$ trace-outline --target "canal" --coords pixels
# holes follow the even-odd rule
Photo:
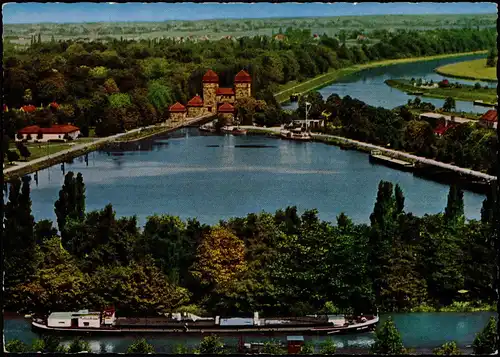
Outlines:
[[[390,109],[407,103],[409,98],[413,100],[416,96],[407,94],[403,91],[391,87],[384,83],[387,79],[397,79],[402,78],[407,79],[416,78],[421,78],[430,81],[438,82],[444,79],[448,79],[452,83],[457,82],[465,84],[473,85],[478,82],[484,87],[486,85],[492,88],[497,87],[497,82],[491,82],[474,81],[460,79],[443,76],[434,72],[434,68],[453,63],[483,58],[487,55],[469,55],[464,56],[409,63],[405,63],[382,67],[367,69],[342,78],[338,81],[332,84],[318,90],[322,95],[325,100],[332,94],[337,94],[342,97],[347,95],[360,100],[370,105],[378,107],[382,107]],[[473,105],[473,102],[460,101],[456,101],[456,107],[457,111],[483,113],[492,108]],[[425,97],[421,97],[422,101],[430,102],[438,108],[443,107],[444,99]],[[287,103],[283,108],[294,109],[297,107],[297,102],[293,103]]]
[[[357,223],[368,223],[375,202],[379,180],[385,180],[401,186],[405,195],[406,211],[418,215],[438,213],[445,210],[449,186],[416,177],[411,173],[371,164],[366,153],[345,150],[318,142],[301,143],[260,136],[237,137],[229,135],[222,136],[200,133],[195,127],[181,130],[163,138],[141,143],[141,148],[134,147],[89,153],[87,161],[83,157],[75,159],[72,164],[58,165],[38,172],[38,182],[32,181],[32,209],[36,220],[48,218],[55,221],[54,205],[64,180],[64,172],[82,172],[86,186],[86,211],[101,209],[108,203],[112,203],[119,216],[137,216],[141,226],[145,223],[147,216],[155,213],[177,215],[184,219],[196,217],[203,223],[214,224],[220,220],[262,211],[272,212],[295,204],[301,210],[317,208],[321,219],[333,220],[343,211]],[[466,192],[464,196],[466,217],[478,219],[484,195]]]
[[[485,326],[490,316],[494,316],[497,313],[487,312],[469,313],[399,313],[390,315],[401,334],[405,347],[416,348],[420,352],[428,352],[446,342],[455,341],[460,348],[465,349],[472,344],[476,334]],[[181,335],[170,336],[148,335],[124,335],[119,337],[114,336],[88,337],[83,338],[88,341],[93,351],[99,352],[101,343],[105,345],[108,352],[126,352],[127,348],[135,339],[143,337],[155,347],[157,353],[169,353],[177,345],[181,344],[193,348],[198,346],[201,337]],[[373,333],[361,333],[361,334],[337,336],[307,336],[305,341],[309,341],[317,346],[326,339],[331,339],[336,343],[338,348],[348,351],[362,351],[368,349],[373,342]],[[28,344],[32,344],[33,340],[40,337],[31,331],[29,320],[19,317],[10,317],[5,320],[4,332],[6,341],[18,339]],[[272,337],[266,336],[244,336],[244,342],[265,342],[273,339],[285,342],[286,335]],[[224,342],[230,346],[238,345],[239,336],[232,336],[223,338]],[[68,345],[72,337],[63,337],[63,344]],[[389,315],[381,315],[381,323],[386,320]]]

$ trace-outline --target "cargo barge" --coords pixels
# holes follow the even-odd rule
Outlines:
[[[254,318],[222,317],[201,317],[187,313],[175,313],[157,317],[145,318],[115,317],[115,310],[109,309],[102,312],[90,312],[86,310],[81,310],[77,312],[54,312],[45,318],[32,318],[32,329],[37,332],[49,333],[86,334],[116,335],[121,334],[155,333],[170,334],[233,334],[238,333],[250,334],[254,333],[263,334],[289,333],[290,332],[306,334],[337,334],[366,332],[374,329],[379,320],[378,315],[371,315],[352,317],[336,315],[317,315],[302,317],[279,317],[259,318],[258,313],[254,313]]]
[[[383,155],[381,151],[377,150],[374,150],[370,152],[369,160],[371,163],[380,164],[405,171],[414,171],[414,164],[410,162],[405,161],[393,158]]]

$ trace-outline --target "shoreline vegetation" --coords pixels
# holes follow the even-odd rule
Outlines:
[[[390,59],[381,61],[377,61],[353,66],[341,69],[331,69],[328,73],[317,76],[309,80],[299,83],[295,81],[286,84],[280,87],[280,92],[275,94],[276,99],[281,103],[287,102],[289,100],[289,96],[294,93],[304,94],[308,92],[322,88],[330,84],[343,77],[348,76],[366,69],[388,66],[398,64],[417,62],[456,57],[480,54],[487,54],[487,50],[477,51],[448,54],[397,59]]]
[[[498,82],[496,67],[497,66],[489,67],[486,66],[486,59],[479,59],[475,60],[467,61],[445,65],[437,68],[435,70],[436,73],[454,78],[473,80],[479,80],[489,82]]]
[[[410,80],[402,79],[390,79],[385,81],[386,84],[391,87],[406,92],[413,92],[417,91],[422,93],[421,97],[429,97],[445,99],[449,97],[459,100],[472,102],[476,100],[481,100],[487,104],[496,102],[497,98],[497,92],[496,88],[476,88],[472,85],[461,84],[459,88],[450,87],[438,88],[440,87],[434,88],[417,87],[413,86]]]

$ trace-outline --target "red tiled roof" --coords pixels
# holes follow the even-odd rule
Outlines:
[[[203,77],[203,82],[212,83],[217,83],[219,82],[219,78],[217,74],[213,71],[212,70],[208,70]]]
[[[486,113],[481,116],[480,120],[483,120],[491,122],[495,122],[499,119],[498,118],[497,110],[488,110]]]
[[[186,107],[181,104],[182,103],[176,102],[174,105],[170,106],[169,111],[172,112],[184,112],[186,111]]]
[[[233,113],[234,111],[234,107],[229,103],[224,103],[219,107],[218,112],[229,113]]]
[[[216,92],[217,95],[234,95],[234,91],[233,88],[218,88]]]
[[[446,126],[441,124],[434,130],[434,133],[438,135],[442,135],[447,132],[450,128],[454,127],[456,125],[450,125]]]
[[[189,101],[188,100],[187,106],[195,107],[199,107],[203,106],[203,100],[199,97],[201,96],[197,95],[194,97]]]
[[[45,134],[63,134],[75,132],[81,130],[77,127],[72,125],[52,125],[51,127],[47,128],[42,128],[36,125],[32,125],[24,128],[18,131],[19,134],[36,134],[40,133]]]
[[[59,104],[54,101],[55,102],[50,103],[50,106],[56,109],[59,107]]]
[[[247,83],[251,82],[252,80],[251,76],[244,70],[241,70],[235,77],[235,82],[238,83],[246,82]]]
[[[287,37],[285,35],[281,34],[277,34],[274,38],[277,40],[283,40]]]
[[[33,105],[24,105],[26,106],[22,106],[21,109],[22,110],[26,112],[32,112],[36,110],[36,107]]]

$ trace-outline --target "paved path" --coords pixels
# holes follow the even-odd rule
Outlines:
[[[463,168],[453,165],[426,158],[395,150],[389,149],[379,146],[343,137],[331,135],[310,133],[313,138],[332,138],[347,143],[353,144],[373,150],[378,150],[384,153],[390,154],[391,157],[403,158],[445,169],[490,181],[496,180],[496,177],[481,172]],[[266,131],[272,131],[278,133],[282,130],[278,127],[274,127],[266,128],[250,126],[241,126],[242,128]]]

